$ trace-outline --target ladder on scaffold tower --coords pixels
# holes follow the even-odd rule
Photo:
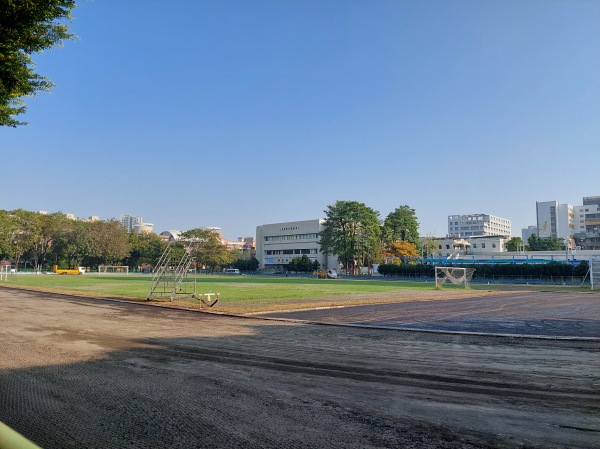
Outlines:
[[[182,288],[182,284],[188,273],[191,265],[194,260],[193,254],[194,244],[193,240],[185,243],[183,255],[177,256],[174,250],[174,243],[170,242],[160,258],[153,272],[152,285],[146,300],[153,298],[169,298],[172,302],[177,295],[196,297],[196,285],[195,281],[193,292],[188,292],[186,283]]]

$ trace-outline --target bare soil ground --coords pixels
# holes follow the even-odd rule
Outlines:
[[[598,448],[600,437],[600,341],[592,339],[545,339],[435,333],[320,325],[229,316],[0,288],[0,419],[45,448],[191,448],[224,447],[299,448],[310,447],[383,448]],[[457,299],[427,301],[437,312]],[[593,315],[581,308],[579,319],[593,319]]]

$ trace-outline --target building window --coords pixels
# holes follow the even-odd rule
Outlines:
[[[481,248],[485,248],[486,247],[484,242],[483,244],[482,242],[481,247]]]

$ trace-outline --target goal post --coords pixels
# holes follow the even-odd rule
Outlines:
[[[466,288],[469,288],[471,280],[475,271],[475,268],[453,267],[441,267],[435,266],[435,288],[441,288],[444,283],[449,282],[456,285],[462,285]]]
[[[104,265],[100,265],[99,267],[98,265],[98,273],[102,275],[111,274],[109,275],[116,274],[120,274],[129,275],[129,266]]]
[[[8,276],[11,272],[11,265],[0,265],[0,281],[5,280],[3,281],[7,281],[8,280]]]
[[[590,282],[591,290],[597,289],[600,282],[600,257],[592,257],[589,261],[589,268]]]

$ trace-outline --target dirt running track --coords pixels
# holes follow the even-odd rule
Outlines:
[[[600,448],[600,342],[596,340],[560,340],[480,336],[316,325],[223,316],[106,301],[11,290],[0,288],[0,419],[45,448],[331,448]]]

